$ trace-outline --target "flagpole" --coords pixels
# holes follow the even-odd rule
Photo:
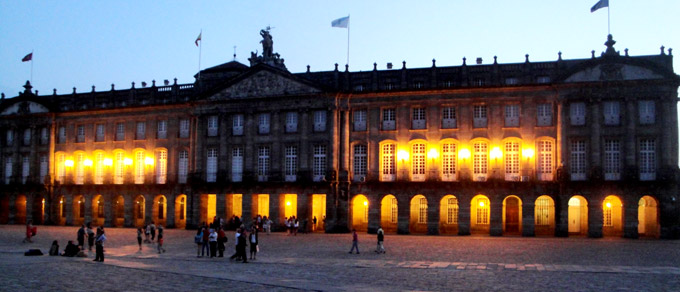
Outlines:
[[[347,27],[348,34],[347,51],[347,64],[349,67],[349,60],[350,36],[350,22],[352,21],[349,21],[350,20],[350,15],[348,14],[348,22]]]
[[[608,13],[608,35],[610,35],[611,34],[610,29],[610,7],[609,2],[607,7]]]
[[[32,81],[33,75],[33,51],[32,49],[31,56],[31,65],[30,80],[31,84],[33,84],[33,79]]]
[[[201,60],[202,44],[202,43],[202,29],[199,35],[201,37],[199,45],[199,54],[198,71],[198,77],[199,87],[200,85],[201,64]]]

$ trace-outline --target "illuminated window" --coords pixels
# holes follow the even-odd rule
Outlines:
[[[520,147],[518,142],[510,141],[512,142],[506,142],[504,146],[504,154],[503,152],[505,163],[505,179],[508,181],[519,181],[520,171]]]
[[[56,171],[55,169],[56,175],[56,180],[62,183],[64,182],[65,174],[65,155],[66,154],[60,153],[56,155],[56,166],[55,164]]]
[[[217,171],[217,165],[218,153],[216,148],[208,148],[207,151],[206,172],[206,181],[209,182],[214,182],[216,181]]]
[[[654,124],[655,120],[655,105],[654,101],[650,100],[642,100],[638,102],[639,118],[639,122],[643,125],[647,125]]]
[[[640,176],[640,180],[655,180],[656,176],[656,164],[655,139],[641,139],[639,146],[640,152],[639,156]]]
[[[104,153],[102,152],[97,152],[93,155],[95,156],[94,167],[94,184],[103,184],[104,178]]]
[[[137,184],[143,184],[144,182],[145,176],[144,178],[145,172],[145,152],[143,151],[136,151],[135,154],[134,176],[134,183]]]
[[[570,121],[571,125],[576,126],[580,126],[585,125],[586,113],[586,107],[585,103],[581,102],[578,102],[570,104]]]
[[[22,184],[25,184],[27,181],[30,174],[30,160],[28,156],[23,156],[22,159]]]
[[[553,143],[550,141],[544,141],[538,141],[538,168],[537,172],[540,180],[548,181],[553,179]]]
[[[473,173],[475,177],[475,180],[485,180],[488,172],[488,147],[487,143],[483,142],[475,142],[473,145]]]
[[[218,116],[214,115],[213,116],[209,116],[207,122],[207,126],[208,136],[217,136],[218,134]]]
[[[258,177],[258,181],[267,181],[269,176],[270,168],[270,148],[267,146],[259,146],[258,151],[258,160],[257,169]]]
[[[538,104],[537,107],[537,126],[551,126],[552,124],[552,105],[548,103],[543,103],[545,104]]]
[[[474,128],[486,128],[487,126],[487,106],[485,105],[474,105],[473,108],[473,124]]]
[[[187,182],[188,168],[188,151],[184,150],[180,150],[178,156],[178,182],[183,184]]]
[[[603,103],[604,124],[607,125],[619,125],[620,121],[620,103],[616,101],[608,101]]]
[[[382,130],[386,131],[389,130],[395,130],[396,128],[396,113],[394,108],[385,108],[387,109],[382,109]]]
[[[136,135],[135,139],[138,140],[142,140],[146,139],[146,123],[144,122],[137,122],[136,125]]]
[[[412,123],[411,128],[414,129],[425,129],[426,127],[426,113],[425,108],[421,107],[417,107],[412,109]]]
[[[381,164],[381,181],[394,181],[395,179],[396,168],[395,161],[395,144],[383,144],[381,148],[381,155],[382,159]]]
[[[85,159],[85,157],[84,153],[79,153],[75,154],[75,184],[84,184],[85,167],[84,163]]]
[[[397,198],[392,198],[391,201],[391,205],[390,222],[393,223],[397,223],[398,217],[397,218],[398,210]]]
[[[609,227],[613,226],[612,221],[612,205],[611,201],[608,199],[604,201],[603,210],[603,226],[608,227]]]
[[[505,116],[505,127],[518,127],[519,125],[520,108],[518,104],[515,104],[511,105],[506,105],[505,108],[504,112]]]
[[[285,180],[291,182],[296,181],[297,177],[297,160],[298,150],[296,146],[286,146],[284,152],[285,150],[285,159],[284,163],[285,169]]]
[[[478,198],[476,203],[476,224],[489,224],[489,200],[485,198]]]
[[[418,223],[427,223],[427,199],[423,197],[419,199],[419,210]]]
[[[190,120],[188,119],[181,119],[179,122],[179,138],[189,138],[190,130]]]
[[[425,152],[426,145],[423,143],[412,144],[412,181],[425,181],[425,161],[426,159]]]
[[[232,116],[232,135],[236,136],[243,135],[244,118],[244,114],[236,114]]]
[[[9,146],[13,144],[14,138],[14,131],[10,129],[9,128],[6,132],[6,145]]]
[[[285,116],[285,131],[288,133],[293,133],[297,132],[298,124],[298,113],[296,112],[287,112]]]
[[[366,120],[367,122],[367,111],[365,110],[355,110],[353,113],[353,117],[354,131],[366,131],[367,127]]]
[[[446,220],[447,224],[458,224],[458,203],[457,198],[451,198],[447,199],[447,209]]]
[[[258,119],[258,133],[261,134],[268,134],[270,130],[270,114],[268,113],[260,113]]]
[[[442,108],[442,128],[445,129],[453,129],[457,127],[456,112],[456,108],[452,106],[450,106]]]
[[[157,123],[157,139],[166,139],[167,137],[167,120],[159,120]]]
[[[604,168],[605,180],[619,180],[621,172],[621,160],[620,145],[620,141],[616,140],[610,140],[608,139],[604,141]]]
[[[536,200],[535,211],[535,225],[539,226],[541,225],[545,226],[550,224],[549,220],[550,210],[550,204],[551,200],[547,197],[540,197]]]
[[[167,180],[167,151],[165,150],[160,150],[155,154],[157,154],[156,161],[156,180],[157,184],[165,184]]]
[[[126,166],[125,165],[125,153],[122,151],[118,151],[114,152],[114,184],[123,184],[124,180],[124,170]]]
[[[354,181],[365,181],[365,177],[367,172],[367,145],[358,144],[354,146],[354,150],[353,171],[354,171],[353,175]]]
[[[243,171],[243,148],[241,147],[234,147],[232,150],[232,182],[238,182],[242,181]]]
[[[314,145],[313,150],[313,181],[321,181],[325,179],[326,171],[326,145]]]
[[[457,151],[457,145],[452,143],[443,143],[442,146],[442,181],[456,181],[456,173]]]
[[[578,140],[576,141],[571,141],[570,147],[571,157],[570,164],[571,180],[586,180],[586,145],[585,141]]]
[[[117,123],[116,126],[116,141],[124,141],[125,139],[125,124],[123,123]]]
[[[185,199],[186,198],[182,197],[180,199],[180,215],[179,213],[180,220],[184,220],[185,218]]]

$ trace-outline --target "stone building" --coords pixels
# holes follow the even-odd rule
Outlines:
[[[233,61],[200,71],[194,84],[171,84],[136,87],[82,93],[38,95],[27,82],[24,93],[0,101],[1,168],[0,223],[23,223],[30,219],[37,223],[74,225],[90,221],[108,226],[138,226],[151,221],[171,227],[191,228],[215,218],[270,216],[280,227],[284,217],[297,216],[311,228],[313,218],[317,218],[316,230],[343,232],[352,229],[373,232],[381,225],[387,232],[406,234],[574,235],[674,238],[680,236],[680,203],[678,199],[678,142],[677,91],[680,79],[672,69],[672,50],[662,49],[659,55],[631,56],[617,52],[609,35],[604,53],[583,59],[530,62],[528,54],[524,63],[508,64],[490,63],[439,67],[433,59],[431,68],[395,69],[350,72],[348,67],[331,71],[290,73],[277,53],[267,46],[260,57],[253,52],[249,66]]]

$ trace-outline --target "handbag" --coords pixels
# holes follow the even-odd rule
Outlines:
[[[202,243],[202,236],[200,235],[196,235],[195,238],[195,243],[197,244]]]

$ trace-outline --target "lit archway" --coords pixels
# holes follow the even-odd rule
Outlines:
[[[608,236],[623,236],[623,206],[622,202],[619,197],[614,195],[610,195],[605,198],[602,205],[603,211],[603,235]]]
[[[124,224],[125,209],[124,204],[124,198],[121,194],[114,199],[113,204],[113,225],[117,227],[122,227]]]
[[[428,220],[427,211],[428,210],[427,199],[422,195],[416,195],[411,199],[410,204],[409,232],[416,234],[420,233],[422,234],[427,233],[427,224]]]
[[[44,198],[40,195],[36,195],[33,199],[32,204],[32,220],[34,225],[37,224],[43,224],[45,220],[45,211],[46,203]]]
[[[280,201],[282,212],[285,218],[290,218],[294,215],[297,219],[297,194],[281,194],[279,199]],[[301,221],[300,224],[301,226]]]
[[[503,212],[502,216],[503,224],[503,230],[504,234],[513,235],[517,235],[521,234],[522,230],[522,202],[520,198],[514,195],[510,195],[505,198],[503,202]]]
[[[66,219],[66,198],[63,196],[59,196],[57,200],[56,210],[57,224],[60,225],[65,225]]]
[[[368,218],[369,202],[366,196],[359,194],[354,197],[352,201],[351,207],[352,228],[358,231],[362,232],[366,232],[368,228]]]
[[[490,230],[490,202],[488,198],[484,195],[479,194],[472,198],[471,202],[470,225],[470,232],[480,234],[489,234]]]
[[[165,196],[161,194],[158,195],[153,199],[152,219],[156,225],[162,224],[160,225],[166,226],[167,218],[167,201]]]
[[[395,196],[390,194],[383,197],[381,201],[381,219],[380,224],[385,232],[396,233],[398,228],[398,202]]]
[[[211,225],[215,218],[217,213],[216,209],[216,205],[217,194],[202,194],[200,197],[200,215],[199,217],[201,221],[200,224],[205,225]]]
[[[455,196],[451,195],[446,195],[441,199],[440,204],[440,213],[439,230],[440,234],[458,234],[458,210],[459,212],[458,200]]]
[[[643,197],[639,200],[638,213],[638,230],[639,236],[652,237],[659,237],[660,233],[660,227],[658,218],[659,216],[658,208],[658,204],[657,200],[653,197],[648,195]]]
[[[186,226],[186,206],[187,196],[183,194],[180,195],[175,198],[175,227],[178,228],[185,228]]]
[[[73,207],[72,211],[73,217],[73,225],[75,226],[79,226],[83,224],[84,224],[85,218],[85,214],[86,204],[85,199],[83,195],[75,195],[73,198]]]
[[[251,210],[252,210],[251,214],[258,215],[270,217],[270,194],[254,194],[251,198]],[[285,217],[283,210],[279,214],[279,222],[283,223],[284,215]],[[274,218],[272,221],[276,221]],[[283,204],[285,205],[285,201]]]
[[[312,194],[312,221],[310,221],[312,227],[312,231],[319,232],[324,232],[325,230],[324,222],[326,217],[326,194]],[[313,218],[316,218],[316,224],[314,224]]]
[[[133,213],[134,217],[134,225],[138,227],[140,227],[144,226],[145,222],[145,200],[144,196],[140,195],[139,195],[135,198],[133,207],[134,209]]]
[[[26,222],[26,209],[27,199],[25,195],[18,195],[15,200],[15,215],[14,219],[16,224],[25,224]]]
[[[570,198],[568,202],[568,233],[571,235],[587,235],[588,231],[588,205],[587,201],[584,197],[579,195],[575,195]]]
[[[103,197],[100,195],[95,195],[92,201],[92,223],[97,226],[100,226],[104,224],[105,217],[104,204]]]
[[[226,206],[226,219],[227,221],[234,216],[242,217],[243,203],[243,194],[227,194],[225,202]]]
[[[555,222],[555,218],[554,201],[551,197],[546,195],[542,195],[536,199],[535,204],[534,212],[535,216],[535,235],[554,235]]]

